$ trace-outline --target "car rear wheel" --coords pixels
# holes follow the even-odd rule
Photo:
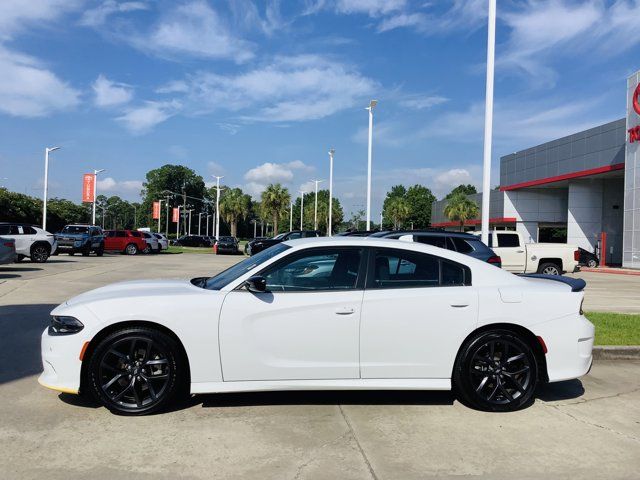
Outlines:
[[[149,254],[151,252],[151,248],[148,243],[142,251],[142,253],[147,254]]]
[[[188,378],[186,363],[175,340],[162,332],[150,328],[134,327],[114,332],[106,337],[98,344],[90,358],[87,370],[87,383],[94,397],[112,412],[129,415],[140,415],[153,413],[168,407],[185,386],[185,379]]]
[[[104,252],[104,245],[100,245],[100,246],[96,251],[96,255],[99,257],[103,256]]]
[[[49,257],[50,252],[50,248],[47,248],[45,245],[37,244],[31,247],[31,253],[30,257],[32,262],[38,263],[42,263],[46,262]]]
[[[138,253],[138,249],[136,245],[132,243],[129,243],[125,248],[125,253],[128,255],[135,255]]]
[[[540,265],[538,269],[538,273],[549,275],[561,275],[561,272],[562,273],[560,268],[557,264],[553,263],[545,263],[541,265]]]
[[[526,407],[532,402],[537,384],[537,362],[533,349],[514,332],[503,330],[494,330],[477,334],[465,343],[454,368],[454,389],[462,401],[472,407],[487,411],[515,411]]]
[[[587,263],[587,266],[591,268],[596,268],[598,266],[598,262],[594,259],[590,259]]]

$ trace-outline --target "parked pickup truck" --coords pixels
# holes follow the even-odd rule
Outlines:
[[[93,225],[68,225],[63,228],[61,232],[55,235],[58,247],[58,253],[67,253],[72,256],[76,253],[80,253],[84,256],[88,256],[91,252],[95,252],[97,256],[102,256],[104,251],[104,236],[101,228]]]
[[[502,263],[502,268],[513,273],[538,273],[554,275],[560,275],[566,272],[573,272],[577,270],[580,256],[578,246],[560,243],[535,243],[525,244],[520,233],[513,231],[492,231],[489,235],[489,245],[497,255],[501,257]]]

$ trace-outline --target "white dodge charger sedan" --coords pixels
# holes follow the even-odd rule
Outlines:
[[[512,411],[529,405],[539,382],[553,382],[585,376],[591,366],[594,326],[581,314],[584,281],[562,277],[518,276],[464,255],[423,244],[384,239],[332,237],[290,241],[278,244],[212,277],[177,280],[132,281],[99,288],[72,298],[52,311],[51,323],[42,336],[43,372],[38,381],[44,386],[67,393],[88,393],[114,412],[142,415],[163,409],[181,394],[276,390],[367,389],[453,390],[464,404],[487,411]]]

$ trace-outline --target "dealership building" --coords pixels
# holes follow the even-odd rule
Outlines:
[[[640,71],[627,79],[627,117],[501,157],[500,162],[500,187],[490,192],[490,228],[515,230],[521,233],[526,242],[561,241],[577,245],[588,250],[601,252],[601,263],[622,265],[631,268],[640,268],[640,157],[637,152],[640,141]],[[450,221],[443,213],[448,200],[440,200],[432,205],[432,225],[452,229],[459,228],[459,223]],[[466,229],[480,229],[480,218],[467,220]],[[469,196],[480,206],[482,201],[482,193]]]

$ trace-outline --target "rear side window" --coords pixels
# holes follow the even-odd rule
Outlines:
[[[468,267],[431,255],[406,250],[386,249],[376,249],[374,255],[373,264],[374,274],[368,283],[368,288],[388,289],[393,288],[418,288],[444,286],[458,286],[471,285],[471,273]]]
[[[136,231],[137,232],[130,232],[130,234],[131,236],[139,238],[143,236],[142,235],[141,233]]]
[[[18,227],[15,225],[0,225],[0,235],[18,235],[19,233]]]
[[[467,240],[455,237],[452,237],[451,239],[454,245],[456,250],[460,253],[466,254],[472,252],[474,249]]]
[[[517,234],[503,233],[497,233],[498,247],[516,247],[520,246],[519,243],[519,238]]]
[[[23,229],[23,233],[26,234],[32,235],[37,233],[35,229],[33,227],[29,226],[23,226],[22,229]]]
[[[114,236],[120,238],[126,237],[126,235],[124,231],[116,231]]]
[[[414,235],[417,242],[430,245],[441,248],[446,248],[446,237],[442,236],[434,236]]]

